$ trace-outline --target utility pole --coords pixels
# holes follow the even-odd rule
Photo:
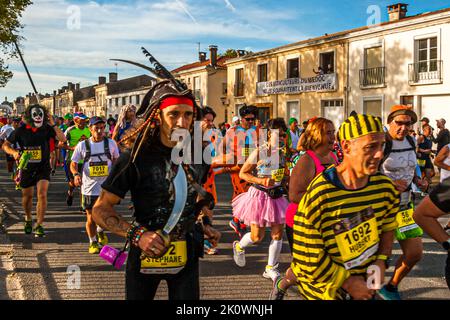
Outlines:
[[[21,60],[23,64],[23,65],[33,89],[36,95],[37,101],[39,104],[39,95],[37,91],[35,86],[28,69],[26,64],[24,60],[18,45],[16,41],[14,39],[13,42],[14,43]]]

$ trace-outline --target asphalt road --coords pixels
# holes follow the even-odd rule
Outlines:
[[[79,213],[78,200],[75,196],[74,206],[68,207],[65,202],[66,184],[62,169],[58,170],[50,185],[48,197],[48,212],[44,223],[47,233],[45,238],[38,239],[23,233],[22,214],[20,192],[16,191],[6,172],[3,158],[0,164],[0,202],[5,204],[10,215],[6,221],[7,235],[0,235],[0,299],[125,299],[124,270],[118,271],[98,256],[88,254],[88,239],[84,229],[85,217]],[[258,246],[247,249],[247,266],[241,269],[235,265],[232,256],[232,243],[237,237],[228,225],[231,215],[229,202],[232,192],[228,175],[217,178],[219,201],[215,211],[214,225],[222,232],[222,241],[217,255],[205,255],[200,264],[201,280],[201,299],[252,299],[256,300],[267,299],[272,285],[271,281],[261,277],[267,261],[267,253],[269,242],[268,231],[263,243]],[[401,284],[400,288],[404,299],[450,299],[450,294],[442,274],[445,255],[440,246],[427,237],[424,237],[424,258]],[[290,256],[286,239],[283,243],[280,270],[285,270],[289,266]],[[128,209],[129,200],[125,199],[118,209],[126,217],[130,219],[131,213]],[[157,299],[167,299],[167,291],[165,283],[161,283],[157,293]],[[110,243],[118,249],[123,245],[123,240],[109,233]],[[301,299],[293,287],[289,292],[286,299]],[[394,247],[394,259],[401,253],[397,242]],[[392,272],[392,266],[388,272],[388,277]]]

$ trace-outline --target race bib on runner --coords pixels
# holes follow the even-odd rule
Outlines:
[[[253,148],[246,147],[242,148],[242,156],[245,157],[249,157],[251,153],[256,149]]]
[[[420,167],[424,167],[426,164],[426,160],[418,159],[417,158],[417,162]]]
[[[27,147],[26,152],[30,154],[31,156],[29,163],[37,163],[41,162],[42,158],[42,154],[41,147],[39,146],[37,147]]]
[[[400,211],[396,216],[396,220],[398,224],[398,230],[403,233],[404,232],[417,228],[418,226],[415,222],[413,218],[413,216],[414,208],[412,207],[406,210]]]
[[[175,274],[183,269],[187,262],[187,249],[186,240],[178,241],[171,242],[169,247],[166,253],[160,258],[155,259],[147,257],[141,261],[141,268],[140,272],[146,274]]]
[[[273,170],[272,169],[271,175],[272,179],[276,182],[281,182],[284,176],[284,168],[279,168],[281,169]]]
[[[360,265],[377,252],[379,244],[379,238],[376,218],[373,209],[370,207],[360,212],[351,218],[346,218],[340,221],[333,226],[333,229],[338,247],[345,269],[349,270]]]
[[[101,161],[103,162],[90,162],[89,165],[89,173],[90,177],[104,177],[108,176],[109,172],[108,167],[108,163],[105,161]]]

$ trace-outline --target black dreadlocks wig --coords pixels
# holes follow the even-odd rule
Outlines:
[[[144,48],[142,48],[143,53],[148,57],[153,68],[132,61],[119,59],[110,59],[116,61],[120,61],[132,64],[148,70],[156,76],[158,81],[149,91],[145,96],[140,107],[137,111],[136,115],[138,119],[136,127],[131,129],[119,143],[126,142],[131,150],[131,154],[130,161],[134,162],[144,143],[150,141],[159,133],[160,127],[160,111],[159,107],[162,101],[168,97],[186,97],[193,101],[194,109],[194,113],[193,122],[191,130],[193,129],[194,121],[200,121],[202,118],[202,110],[196,103],[191,90],[187,88],[186,84],[174,78],[172,74],[162,65]]]
[[[32,118],[31,110],[34,108],[40,108],[42,109],[44,113],[43,118],[43,126],[49,122],[49,116],[50,116],[49,112],[45,106],[38,104],[32,104],[34,105],[29,105],[25,110],[24,114],[24,118],[27,124],[33,127],[35,127],[34,121]]]

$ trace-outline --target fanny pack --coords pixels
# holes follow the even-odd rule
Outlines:
[[[259,185],[253,185],[255,188],[268,194],[270,198],[275,199],[277,199],[283,196],[286,192],[285,188],[283,186],[279,186],[272,188],[268,189],[263,187]]]

